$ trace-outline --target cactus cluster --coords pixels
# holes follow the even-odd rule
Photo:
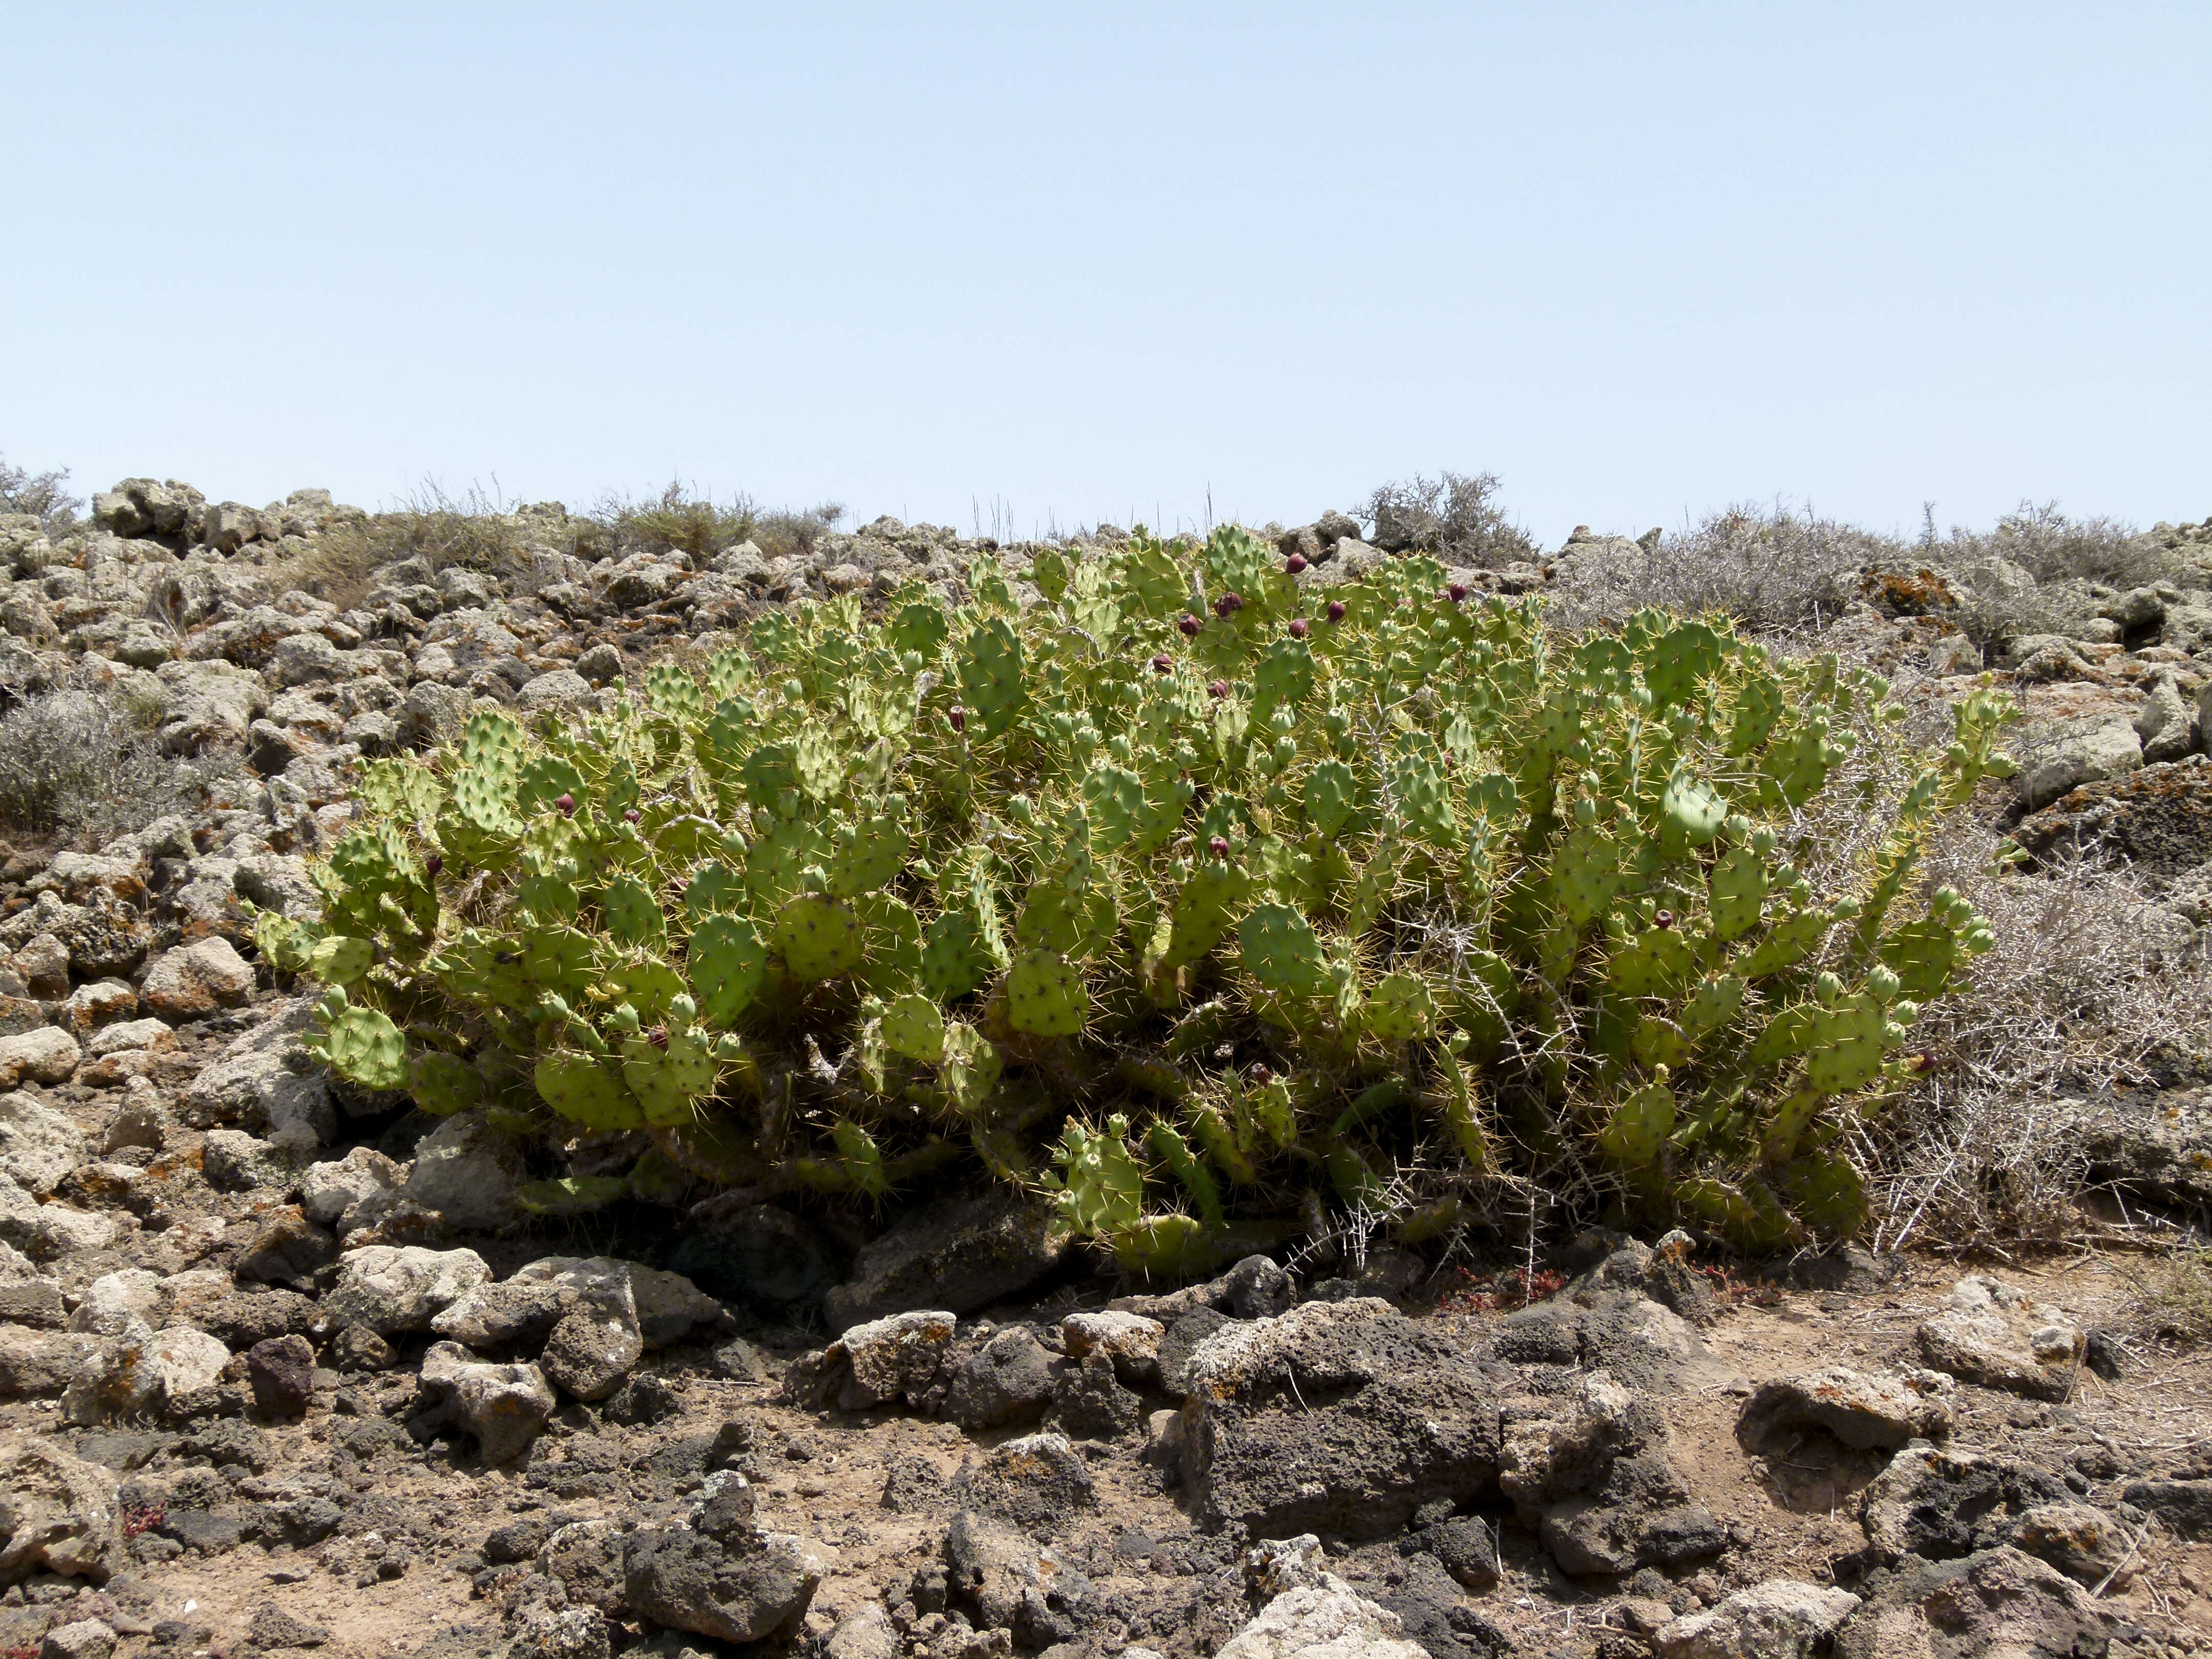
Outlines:
[[[1265,543],[1231,527],[1194,546],[1139,536],[1103,556],[1039,555],[1025,608],[999,568],[978,562],[963,605],[915,587],[869,617],[858,595],[769,614],[699,671],[664,663],[606,712],[568,724],[478,712],[456,745],[368,769],[354,826],[319,868],[321,922],[260,919],[264,955],[328,985],[321,1048],[339,1073],[441,1113],[477,1107],[518,1133],[638,1132],[642,1154],[627,1180],[545,1183],[545,1206],[676,1194],[698,1182],[870,1200],[963,1164],[1054,1194],[1064,1224],[1138,1269],[1176,1270],[1309,1224],[1317,1203],[1389,1207],[1413,1235],[1475,1216],[1502,1182],[1586,1173],[1624,1218],[1684,1221],[1753,1249],[1851,1231],[1864,1202],[1846,1137],[1911,1076],[1914,1020],[1991,940],[1966,902],[1915,877],[1930,825],[2009,763],[1993,745],[2010,709],[1987,692],[1964,705],[1948,752],[1907,756],[1884,682],[1825,656],[1787,659],[1716,621],[1639,614],[1618,633],[1559,634],[1532,599],[1483,598],[1413,557],[1348,586],[1306,587]],[[1857,861],[1813,856],[1796,827],[1847,754],[1870,744],[1899,763],[1854,769],[1861,817],[1888,833]],[[1819,890],[1797,863],[1845,873]]]

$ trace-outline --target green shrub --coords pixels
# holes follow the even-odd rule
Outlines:
[[[1020,612],[998,568],[978,561],[962,607],[912,588],[871,622],[856,597],[767,615],[699,677],[665,663],[611,715],[535,731],[487,711],[450,750],[368,769],[360,823],[319,869],[324,923],[261,922],[265,957],[324,980],[329,1063],[364,1086],[408,1089],[433,1112],[478,1105],[518,1132],[647,1129],[658,1148],[629,1177],[636,1193],[667,1192],[676,1176],[871,1198],[964,1164],[1056,1193],[1065,1224],[1134,1267],[1177,1269],[1305,1227],[1319,1204],[1389,1215],[1411,1237],[1464,1223],[1504,1183],[1576,1185],[1624,1220],[1683,1220],[1753,1249],[1853,1231],[1864,1200],[1846,1138],[1905,1085],[1917,1006],[1944,994],[1990,935],[1958,894],[1914,880],[1923,838],[1984,775],[2010,770],[1990,744],[2010,708],[1983,692],[1960,710],[1955,744],[1923,762],[1905,753],[1884,682],[1827,656],[1784,661],[1721,623],[1642,612],[1615,634],[1559,635],[1538,605],[1443,590],[1440,564],[1407,557],[1360,586],[1302,590],[1271,549],[1231,527],[1195,549],[1144,536],[1084,563],[1047,550],[1030,573],[1048,603]],[[1850,854],[1796,830],[1853,751]],[[1840,872],[1820,891],[1800,867]]]

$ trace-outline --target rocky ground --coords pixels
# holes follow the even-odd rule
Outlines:
[[[1702,1259],[1692,1242],[1585,1236],[1477,1275],[1390,1250],[1246,1261],[1210,1285],[1121,1285],[1062,1251],[1020,1200],[953,1194],[895,1218],[697,1204],[549,1224],[521,1212],[515,1190],[550,1155],[334,1086],[301,1049],[306,1002],[253,959],[249,907],[311,908],[308,860],[342,826],[361,759],[452,734],[481,697],[534,711],[587,704],[661,653],[705,649],[760,607],[808,594],[961,583],[976,556],[1021,572],[1027,553],[887,520],[772,557],[748,542],[708,557],[599,544],[556,506],[511,514],[487,568],[378,544],[374,521],[313,490],[257,510],[141,479],[100,498],[88,529],[0,516],[0,687],[12,703],[70,690],[129,709],[167,754],[196,762],[201,795],[95,847],[26,836],[0,869],[0,1654],[592,1654],[807,1645],[840,1659],[975,1659],[1008,1654],[1481,1659],[1489,1655],[2148,1655],[2212,1650],[2212,1365],[2132,1335],[2129,1261],[2089,1253],[1967,1266],[1852,1251],[1757,1269]],[[2092,841],[2131,861],[2154,901],[2139,923],[2189,951],[2212,914],[2212,780],[2197,695],[2212,676],[2212,537],[2162,532],[2192,585],[2051,591],[1997,649],[1974,618],[2035,597],[2002,560],[1869,570],[1827,642],[1883,664],[1932,704],[1990,672],[2029,706],[2019,798],[1995,809],[2038,861]],[[2212,1126],[2185,1066],[2158,1086],[2072,1103],[2084,1160],[2115,1203],[2199,1228],[2212,1201]],[[1318,583],[1348,580],[1393,553],[1337,514],[1281,533]],[[1579,568],[1634,546],[1581,533],[1549,560],[1460,574],[1492,590],[1572,589]],[[622,1167],[635,1148],[587,1139],[563,1154],[568,1173]]]

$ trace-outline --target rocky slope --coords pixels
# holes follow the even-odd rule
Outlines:
[[[78,690],[131,710],[167,754],[195,762],[202,797],[93,848],[24,839],[0,875],[0,1651],[81,1655],[270,1651],[583,1655],[769,1643],[854,1659],[1111,1655],[1721,1655],[2197,1652],[2212,1626],[2212,1381],[2204,1366],[2112,1335],[2126,1286],[2102,1261],[1960,1272],[1852,1251],[1746,1280],[1700,1261],[1691,1241],[1578,1237],[1535,1275],[1478,1279],[1385,1249],[1250,1260],[1209,1285],[1129,1287],[1066,1253],[1018,1199],[949,1193],[907,1214],[805,1216],[696,1194],[569,1224],[531,1218],[515,1195],[529,1175],[618,1168],[635,1149],[587,1138],[556,1172],[466,1115],[441,1121],[332,1085],[301,1048],[306,1005],[253,959],[248,907],[311,908],[307,860],[345,824],[347,787],[362,758],[451,735],[479,699],[554,711],[618,695],[615,682],[793,597],[962,581],[978,556],[1021,574],[1028,553],[887,520],[775,558],[747,542],[705,557],[603,544],[556,506],[512,514],[485,569],[420,554],[379,561],[374,523],[313,490],[261,510],[138,479],[100,497],[88,532],[0,517],[0,688],[12,702]],[[2025,571],[1918,564],[1868,571],[1827,642],[1880,661],[1932,702],[1989,670],[2029,706],[2020,799],[1991,807],[2039,861],[2094,839],[2130,858],[2159,900],[2143,920],[2186,952],[2212,912],[2212,776],[2199,698],[2212,665],[2212,540],[2170,532],[2204,586],[2054,592],[2035,613],[2063,629],[1978,643],[1992,594],[2021,605]],[[2075,1104],[2086,1159],[2127,1203],[2200,1219],[2212,1194],[2212,1128],[2184,1078]],[[1391,553],[1337,514],[1281,533],[1318,583],[1352,580]],[[1580,534],[1549,562],[1457,574],[1486,589],[1565,588],[1623,544]]]

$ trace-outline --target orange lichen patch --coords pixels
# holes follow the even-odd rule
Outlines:
[[[1961,603],[1941,574],[1924,567],[1911,572],[1873,568],[1862,572],[1859,584],[1860,592],[1878,608],[1893,616],[1921,616],[1941,611],[1956,611]]]

